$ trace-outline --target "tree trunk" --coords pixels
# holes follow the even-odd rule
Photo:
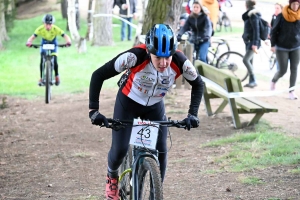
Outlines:
[[[86,36],[85,38],[89,41],[92,39],[92,33],[91,35],[92,31],[92,10],[93,0],[89,0],[88,9],[88,13],[87,20],[88,24]]]
[[[2,1],[0,1],[0,49],[3,49],[3,42],[10,39],[9,38],[9,36],[8,38],[5,22],[5,9],[4,2]]]
[[[76,22],[76,11],[75,2],[78,0],[68,0],[68,24],[70,32],[70,35],[72,39],[76,45],[79,53],[87,51],[86,50],[86,45],[85,38],[81,38],[77,29]]]
[[[183,1],[184,0],[148,0],[148,3],[146,11],[143,25],[141,34],[146,34],[153,25],[159,23],[164,23],[170,25],[175,32],[176,32],[177,29],[177,25],[179,21],[179,17],[181,13],[181,9]]]
[[[97,17],[93,17],[93,36],[92,45],[99,46],[106,46],[111,45],[113,44],[112,35],[112,17],[110,16],[101,16]],[[101,0],[97,0],[95,6],[95,14],[101,13],[102,14],[112,14],[112,6],[113,2],[111,1]]]
[[[63,19],[67,19],[67,14],[68,16],[67,12],[68,14],[67,10],[68,6],[68,0],[61,0],[61,11],[62,17]]]

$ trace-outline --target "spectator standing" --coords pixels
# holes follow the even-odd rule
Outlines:
[[[271,23],[270,24],[272,28],[273,26],[275,21],[279,13],[280,14],[282,12],[283,6],[281,4],[277,3],[275,3],[274,8],[274,14],[272,16]]]
[[[255,77],[253,70],[253,61],[254,53],[257,53],[257,51],[261,45],[260,36],[259,25],[259,21],[261,17],[261,16],[260,12],[256,9],[255,10],[256,1],[254,0],[246,0],[246,3],[245,3],[247,11],[242,15],[242,18],[244,22],[244,31],[242,37],[245,44],[246,50],[246,52],[243,59],[243,63],[244,63],[248,71],[249,77],[249,83],[243,86],[253,88],[257,86],[256,80]]]
[[[208,9],[209,13],[208,15],[213,24],[213,29],[215,30],[218,19],[219,11],[219,4],[218,0],[201,0],[201,2],[202,6],[206,7]]]
[[[212,23],[207,14],[203,11],[202,7],[198,1],[194,1],[193,4],[193,10],[192,12],[187,19],[184,25],[180,30],[178,34],[177,39],[179,41],[181,41],[181,36],[186,32],[191,30],[192,31],[192,35],[189,39],[190,42],[194,44],[194,47],[196,51],[197,51],[199,56],[199,60],[200,60],[207,63],[207,56],[208,50],[210,43],[210,39],[212,35],[213,30],[212,29]]]
[[[136,10],[137,0],[115,0],[114,5],[117,5],[119,8],[119,14],[123,19],[128,21],[128,22],[132,23],[132,18],[136,18]],[[128,41],[131,41],[132,39],[132,29],[131,25],[127,24],[126,22],[122,20],[121,31],[121,41],[124,41],[126,36],[125,31],[126,33],[126,25],[127,27],[127,37]]]
[[[296,83],[297,77],[297,69],[299,64],[300,58],[300,12],[299,8],[300,4],[300,0],[289,0],[289,4],[282,9],[282,13],[278,14],[277,18],[272,27],[271,34],[271,51],[276,52],[276,56],[279,67],[279,71],[276,72],[271,82],[271,90],[275,90],[275,85],[278,80],[286,73],[288,66],[288,61],[290,61],[290,88],[294,87]],[[290,89],[289,94],[289,98],[293,100],[299,99],[294,92],[294,89]]]

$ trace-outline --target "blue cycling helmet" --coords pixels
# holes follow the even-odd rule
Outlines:
[[[167,57],[171,56],[176,52],[177,46],[177,41],[174,33],[172,29],[169,25],[163,24],[155,24],[149,31],[146,36],[145,43],[148,51],[153,54],[159,57]]]
[[[43,17],[43,21],[42,19],[43,23],[50,24],[54,24],[55,23],[55,19],[53,15],[49,14],[47,14]]]

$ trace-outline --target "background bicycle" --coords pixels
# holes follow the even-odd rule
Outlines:
[[[113,129],[118,130],[127,126],[132,126],[132,131],[130,141],[130,147],[127,154],[119,168],[119,184],[120,182],[119,192],[121,200],[159,200],[163,199],[163,189],[161,180],[161,176],[159,168],[158,155],[160,153],[167,153],[165,152],[158,152],[155,148],[158,135],[159,127],[162,126],[182,128],[185,128],[185,122],[172,120],[164,121],[144,121],[140,119],[126,120],[108,119],[109,127]]]
[[[230,32],[232,31],[231,21],[226,13],[226,8],[231,7],[233,6],[231,1],[229,0],[219,0],[219,13],[218,20],[216,26],[216,31],[221,32],[222,30],[222,25],[227,33],[227,31],[231,31]]]
[[[231,51],[230,48],[229,43],[224,39],[214,39],[211,44],[211,46],[209,49],[207,57],[207,63],[221,70],[224,70],[231,74],[235,75],[237,77],[242,81],[244,81],[248,76],[248,71],[246,67],[243,62],[243,55],[235,51]],[[198,58],[196,52],[194,52],[194,56],[195,55],[194,59]]]
[[[59,47],[67,47],[67,44],[57,44],[59,45],[51,44],[32,44],[31,47],[37,48],[41,47],[44,51],[45,49],[47,53],[43,54],[42,69],[42,85],[40,86],[45,86],[45,102],[46,104],[50,103],[51,97],[51,87],[54,83],[55,82],[54,71],[53,73],[54,67],[54,59],[52,53],[51,55],[51,50],[54,50],[56,46]]]

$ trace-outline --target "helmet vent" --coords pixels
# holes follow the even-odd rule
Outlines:
[[[166,36],[163,36],[162,41],[162,52],[165,53],[166,53],[167,49],[166,48],[166,44],[167,40],[166,42]]]

